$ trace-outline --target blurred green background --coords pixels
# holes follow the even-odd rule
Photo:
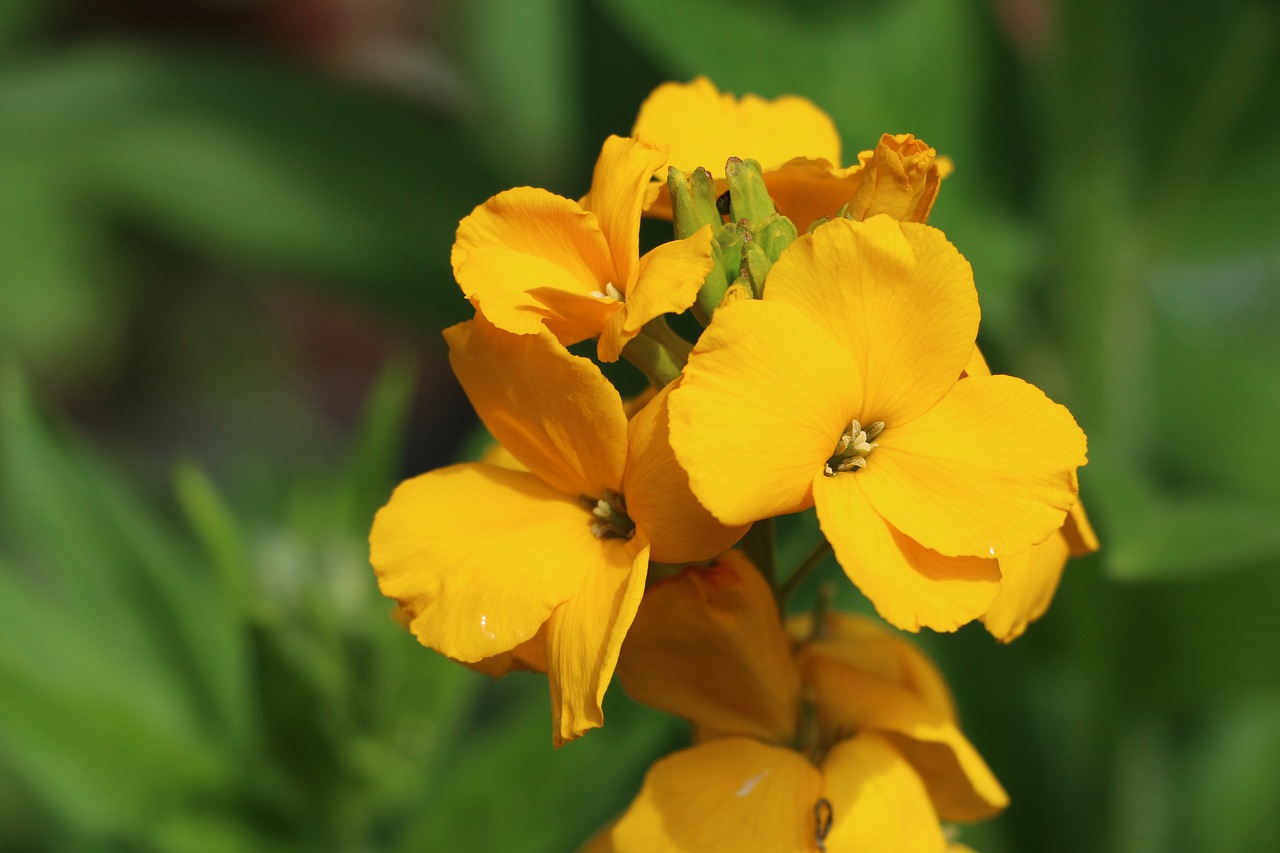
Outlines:
[[[627,133],[640,101],[657,82],[706,74],[728,91],[806,95],[836,118],[849,160],[885,132],[915,132],[956,162],[932,217],[974,264],[985,315],[980,339],[996,369],[1025,376],[1071,407],[1091,437],[1083,490],[1105,549],[1071,565],[1050,614],[1008,648],[972,625],[953,637],[922,637],[956,690],[966,730],[1014,797],[1007,814],[962,836],[981,851],[1275,851],[1280,784],[1280,169],[1280,14],[1273,3],[1064,0],[793,0],[789,3],[649,0],[3,0],[0,4],[0,849],[28,851],[567,851],[627,804],[651,759],[686,742],[683,726],[610,692],[607,727],[553,753],[545,681],[531,676],[491,682],[426,652],[392,623],[366,560],[370,519],[397,480],[459,457],[474,422],[448,370],[438,330],[470,313],[449,275],[448,252],[457,220],[494,192],[525,183],[579,196],[605,133]],[[807,551],[811,521],[792,524],[787,557]]]

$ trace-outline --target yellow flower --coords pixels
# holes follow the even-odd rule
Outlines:
[[[988,632],[1001,642],[1010,642],[1022,635],[1029,624],[1042,616],[1051,602],[1069,557],[1079,557],[1098,551],[1099,543],[1081,502],[1077,501],[1070,510],[1062,527],[1047,539],[1020,553],[1002,556],[998,559],[1001,575],[999,592],[981,619]],[[964,372],[968,375],[989,376],[991,372],[980,351],[976,347]]]
[[[925,222],[950,163],[936,157],[936,152],[910,134],[883,135],[874,151],[862,151],[854,165],[841,169],[841,142],[831,119],[808,100],[790,95],[770,102],[750,94],[740,100],[721,92],[704,76],[687,84],[667,83],[655,89],[641,106],[632,135],[671,145],[670,165],[687,172],[703,166],[716,178],[718,191],[725,190],[725,163],[730,156],[755,159],[764,169],[764,181],[779,212],[793,221],[801,231],[821,216],[834,217],[843,209],[858,220],[882,213],[904,221]],[[665,171],[655,170],[648,206],[650,214],[670,218],[670,198],[665,189]]]
[[[979,312],[970,266],[938,230],[881,216],[862,222],[835,220],[791,244],[771,270],[763,299],[736,303],[720,310],[692,353],[679,388],[671,394],[671,442],[699,501],[726,524],[742,524],[816,505],[820,525],[844,570],[888,622],[905,629],[952,630],[986,612],[998,590],[997,558],[1022,551],[1056,531],[1076,499],[1076,468],[1085,463],[1085,438],[1068,412],[1030,384],[1009,376],[960,376],[974,348]]]
[[[660,393],[628,423],[619,394],[588,359],[571,356],[548,331],[525,335],[507,334],[479,318],[446,330],[452,366],[485,425],[527,471],[479,463],[453,465],[405,481],[377,515],[371,534],[371,558],[383,593],[398,602],[401,618],[424,645],[496,676],[514,667],[548,671],[557,745],[603,723],[600,701],[609,683],[620,646],[643,592],[649,559],[675,563],[710,558],[731,545],[743,531],[720,526],[693,498],[667,441],[667,392]]]
[[[460,223],[451,257],[456,280],[478,311],[497,327],[516,334],[534,334],[546,325],[564,345],[599,336],[598,355],[604,361],[614,361],[644,324],[665,313],[680,313],[690,306],[712,265],[709,227],[687,238],[662,245],[639,257],[639,227],[644,197],[651,174],[666,168],[666,149],[647,142],[613,136],[604,143],[594,171],[590,192],[580,203],[537,188],[523,187],[503,192],[478,207]]]
[[[950,694],[936,670],[916,649],[865,618],[831,613],[815,632],[811,619],[792,620],[790,638],[781,626],[771,593],[757,571],[738,552],[729,552],[708,569],[692,569],[650,588],[641,605],[619,661],[619,677],[633,698],[689,719],[697,729],[696,745],[662,759],[650,769],[639,795],[609,834],[609,849],[617,851],[831,851],[946,851],[940,821],[971,821],[992,815],[1007,805],[1007,795],[957,726]]]

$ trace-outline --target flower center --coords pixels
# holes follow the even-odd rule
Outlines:
[[[625,499],[622,494],[606,489],[603,498],[597,499],[586,496],[580,496],[579,500],[591,513],[591,532],[598,539],[616,538],[631,539],[635,531],[635,524],[626,513]]]
[[[620,302],[625,302],[624,295],[612,282],[607,282],[604,291],[594,291],[589,295],[600,300],[612,300]]]
[[[855,418],[842,434],[831,457],[825,463],[823,471],[825,476],[833,476],[839,472],[853,471],[866,467],[869,454],[879,445],[872,440],[881,434],[885,425],[883,421],[877,421],[870,424],[864,429]]]

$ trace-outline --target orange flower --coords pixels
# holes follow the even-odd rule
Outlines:
[[[371,558],[383,593],[397,601],[402,619],[424,645],[495,675],[516,667],[548,670],[557,745],[602,724],[601,700],[611,678],[618,652],[642,594],[650,558],[673,563],[710,558],[732,544],[743,531],[720,526],[693,498],[667,441],[667,393],[661,393],[628,423],[619,395],[589,360],[570,355],[547,330],[527,335],[507,334],[480,318],[446,330],[452,366],[485,425],[527,471],[479,463],[453,465],[405,481],[377,516],[371,534]]]
[[[602,361],[616,361],[625,345],[650,321],[664,314],[682,312],[692,304],[712,264],[709,227],[683,240],[666,243],[639,257],[639,229],[643,200],[651,174],[666,169],[666,148],[637,140],[611,136],[604,144],[595,167],[591,189],[581,203],[526,186],[506,191],[486,201],[460,223],[451,258],[455,277],[472,304],[493,324],[515,334],[532,334],[547,326],[564,345],[599,336],[598,355]]]
[[[999,572],[995,558],[1023,551],[1056,531],[1076,499],[1076,468],[1085,462],[1085,437],[1068,412],[1029,384],[1009,376],[960,376],[974,349],[979,313],[970,266],[938,230],[881,216],[862,222],[834,220],[792,244],[771,269],[763,299],[735,303],[719,310],[691,355],[680,388],[671,393],[671,443],[699,501],[726,524],[743,524],[816,505],[819,522],[841,565],[886,620],[903,629],[951,630],[985,613],[998,592]]]
[[[618,662],[620,679],[634,698],[689,719],[697,727],[697,744],[658,761],[649,771],[640,794],[608,835],[612,850],[731,851],[946,851],[940,821],[970,821],[992,815],[1008,803],[1002,788],[957,726],[949,692],[934,667],[913,647],[864,618],[832,613],[815,632],[810,619],[793,620],[790,637],[782,630],[770,591],[754,568],[737,552],[728,552],[709,569],[694,569],[649,588]]]

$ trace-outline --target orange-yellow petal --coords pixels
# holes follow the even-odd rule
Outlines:
[[[590,191],[582,201],[583,207],[595,213],[612,254],[614,274],[611,281],[618,290],[627,293],[637,273],[639,254],[639,229],[646,191],[652,175],[665,171],[667,160],[667,148],[645,140],[615,136],[607,137],[596,162]]]
[[[862,396],[855,398],[855,415],[863,424],[883,420],[890,429],[914,419],[931,407],[954,384],[971,355],[979,321],[979,309],[970,266],[938,230],[881,216],[862,222],[836,219],[790,245],[770,271],[764,301],[790,303],[850,353],[862,379]],[[829,379],[834,385],[845,380],[834,374]]]
[[[832,611],[827,613],[820,631],[814,636],[811,615],[800,614],[790,617],[787,623],[788,632],[796,643],[805,642],[804,653],[829,657],[870,674],[883,681],[904,688],[917,696],[929,707],[948,718],[954,718],[955,712],[949,689],[935,666],[917,647],[876,620],[852,614]]]
[[[721,734],[750,736],[769,741],[783,741],[794,734],[801,687],[787,636],[782,629],[773,595],[760,573],[738,552],[731,550],[708,568],[690,568],[648,589],[622,651],[617,672],[629,695],[638,701],[688,719],[703,730]]]
[[[882,213],[900,221],[925,222],[936,198],[942,177],[937,164],[935,150],[910,134],[891,135],[886,133],[882,136],[873,152],[866,152],[865,164],[860,171],[862,179],[856,191],[849,199],[848,213],[855,219],[865,219]]]
[[[958,381],[944,399],[922,416],[901,426],[887,425],[858,482],[870,502],[891,525],[924,546],[951,556],[1011,556],[1045,539],[1062,525],[1067,510],[1076,502],[1075,468],[1085,463],[1085,437],[1067,410],[1024,381],[1008,376],[972,376]]]
[[[952,719],[927,706],[917,695],[821,654],[802,653],[799,663],[805,683],[814,688],[820,725],[825,732],[875,732],[881,734],[915,769],[939,815],[947,821],[972,821],[991,816],[1008,805],[1008,797],[986,764]]]
[[[614,539],[598,540],[601,560],[587,572],[579,589],[552,613],[547,625],[547,657],[553,719],[553,741],[557,747],[603,724],[602,700],[612,677],[623,640],[631,625],[643,594],[647,571],[649,548],[643,534],[638,531],[631,540]],[[544,559],[559,560],[562,555],[546,551]]]
[[[451,257],[454,273],[464,293],[492,323],[513,333],[528,334],[538,331],[550,313],[529,291],[538,288],[552,288],[586,296],[602,288],[615,275],[609,246],[595,216],[572,201],[539,189],[524,187],[503,192],[478,207],[460,223]],[[579,333],[579,327],[561,320],[553,331]]]
[[[832,853],[857,853],[861,851],[907,851],[911,853],[944,853],[946,844],[937,816],[916,772],[885,738],[870,733],[865,733],[834,745],[823,765],[824,793],[831,806],[833,820],[825,848]]]
[[[983,625],[1000,642],[1010,642],[1023,634],[1029,623],[1039,618],[1047,609],[1058,586],[1069,555],[1066,537],[1060,532],[1020,553],[999,559],[1002,578],[998,595],[982,618]]]
[[[601,361],[610,362],[617,359],[626,343],[636,336],[645,324],[666,313],[680,314],[692,305],[713,264],[710,226],[705,226],[696,233],[684,239],[659,245],[640,259],[639,275],[626,292],[624,311],[611,317],[602,334],[598,347]]]
[[[544,673],[548,670],[546,626],[545,622],[534,636],[507,652],[466,664],[469,668],[495,679],[516,671],[530,671]]]
[[[395,490],[389,503],[377,513],[370,537],[371,557],[383,595],[396,599],[410,618],[409,627],[422,643],[460,661],[475,662],[507,651],[532,638],[556,608],[571,597],[602,558],[601,542],[590,531],[591,517],[575,500],[562,495],[531,474],[477,463],[445,467],[406,481]]]
[[[690,488],[687,474],[677,461],[670,444],[668,399],[675,383],[664,388],[629,421],[629,451],[623,487],[629,516],[652,543],[651,559],[657,562],[676,564],[705,560],[715,557],[731,547],[747,531],[745,526],[730,527],[722,524],[697,501]]]
[[[671,145],[670,164],[684,171],[691,171],[700,166],[707,168],[714,176],[723,177],[726,159],[732,156],[755,159],[766,169],[796,157],[821,158],[838,165],[841,159],[840,138],[830,117],[808,100],[797,96],[786,96],[770,101],[748,93],[739,99],[728,93],[720,93],[712,82],[703,76],[687,84],[667,83],[655,89],[643,103],[632,131],[634,135]]]
[[[819,523],[844,571],[886,621],[904,630],[917,631],[923,626],[938,631],[951,631],[985,613],[998,591],[999,571],[995,560],[970,557],[947,557],[924,547],[890,526],[872,507],[863,494],[858,481],[874,462],[862,471],[815,478],[813,489]]]
[[[526,336],[507,333],[478,318],[447,329],[444,334],[450,349],[450,363],[477,412],[495,438],[529,470],[566,495],[602,499],[605,489],[619,491],[625,463],[627,423],[619,394],[590,360],[569,354],[548,331]]]
[[[680,387],[671,394],[671,442],[678,460],[688,473],[695,496],[725,524],[741,524],[806,508],[811,504],[810,484],[831,454],[851,416],[851,400],[858,392],[850,355],[791,306],[750,300],[723,307],[702,335],[687,364]]]
[[[1099,551],[1100,543],[1086,514],[1082,502],[1078,500],[1072,507],[1068,514],[1063,527],[1063,533],[1067,540],[1071,555],[1075,558]]]
[[[665,757],[650,767],[641,791],[615,827],[612,838],[617,853],[652,853],[659,850],[674,853],[739,853],[756,850],[778,853],[809,853],[815,849],[814,807],[821,796],[822,779],[817,769],[795,751],[768,746],[748,738],[731,737],[709,741]]]
[[[826,160],[799,157],[786,162],[764,174],[764,182],[778,212],[792,220],[801,233],[805,233],[810,224],[823,217],[833,218],[853,196],[862,180],[861,163],[842,170]]]

